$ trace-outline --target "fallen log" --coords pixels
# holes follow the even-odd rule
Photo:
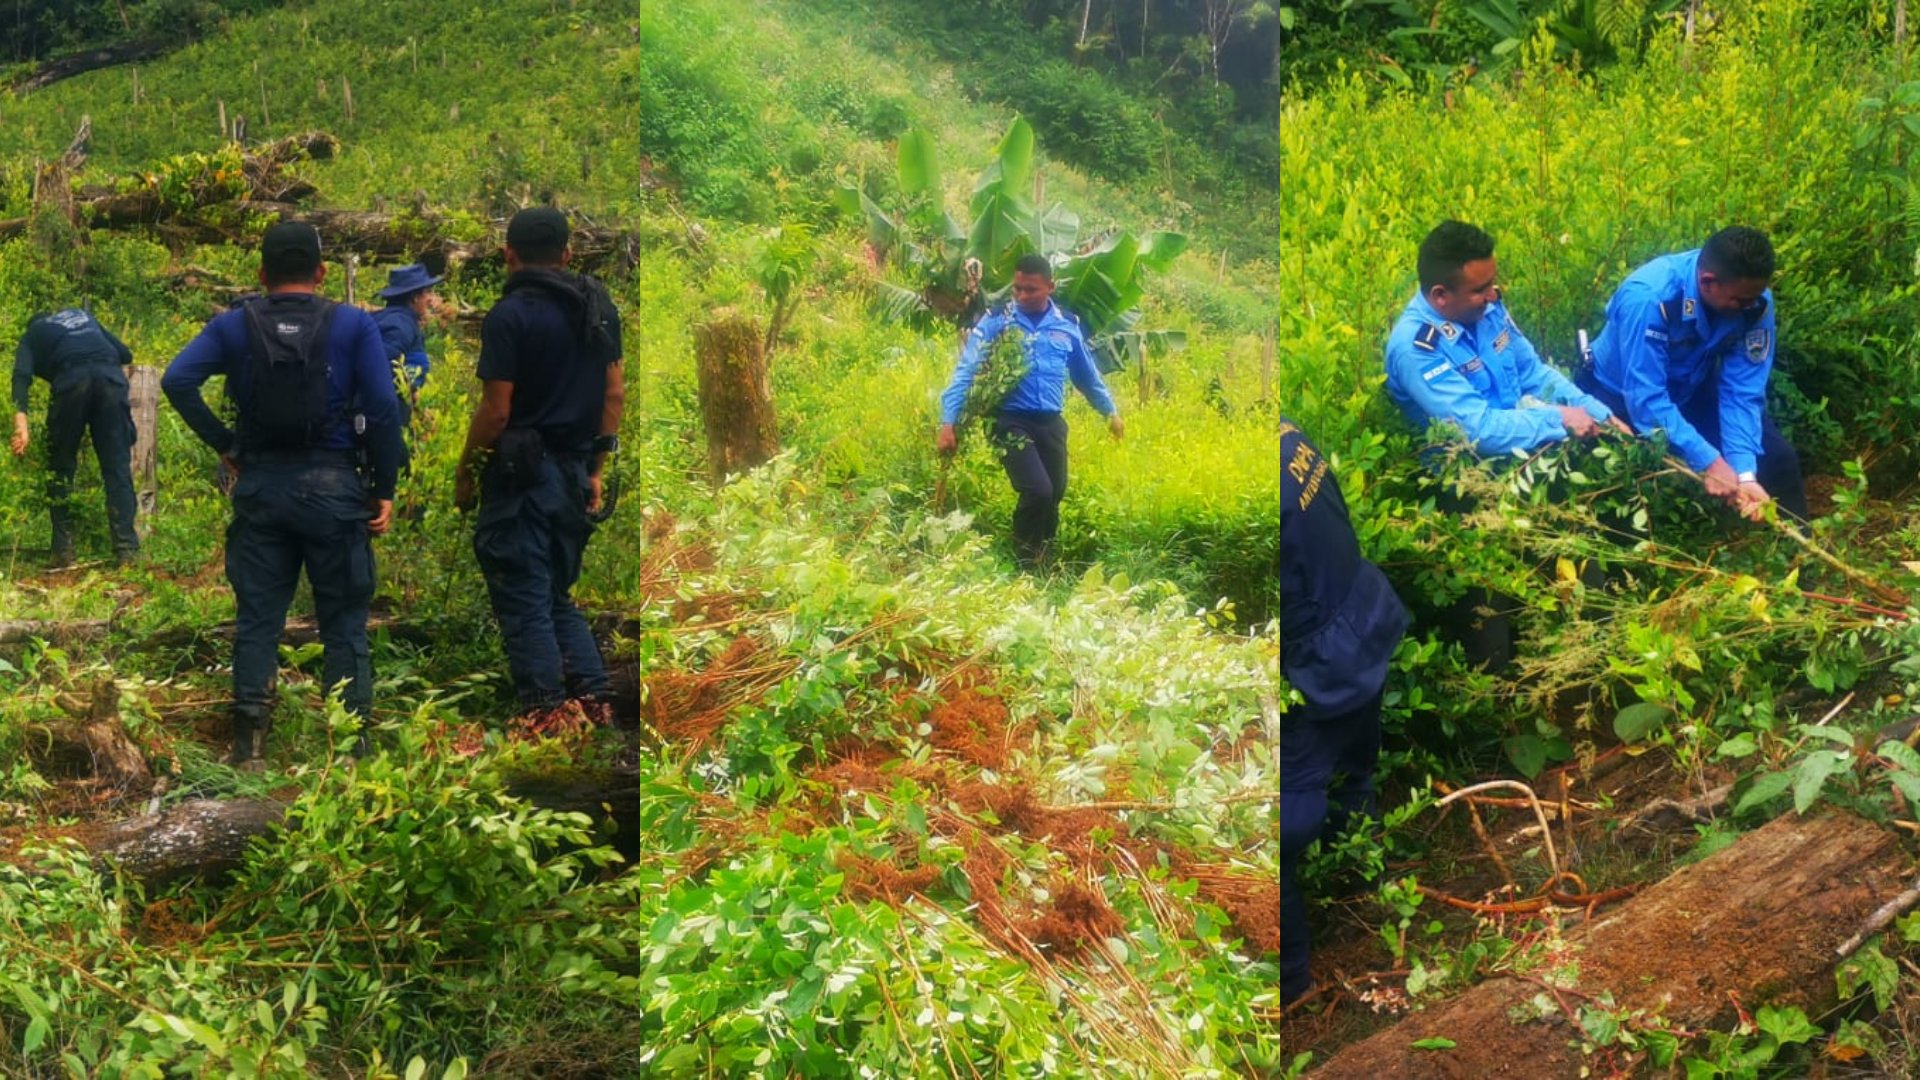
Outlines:
[[[22,94],[46,87],[60,81],[94,71],[153,58],[172,50],[177,43],[167,40],[145,40],[128,42],[60,57],[41,64],[29,74],[11,84],[11,89]]]
[[[1615,1012],[1642,1010],[1682,1029],[1730,1028],[1736,1019],[1735,994],[1748,1005],[1785,1004],[1816,1012],[1833,1001],[1835,950],[1878,908],[1903,890],[1912,865],[1894,833],[1850,814],[1830,813],[1815,817],[1784,816],[1646,890],[1611,915],[1567,936],[1577,947],[1578,979],[1560,994],[1577,1005],[1583,995],[1613,994]],[[1533,1000],[1548,990],[1529,978],[1496,977],[1338,1052],[1311,1076],[1328,1078],[1470,1080],[1488,1077],[1577,1078],[1590,1063],[1578,1051],[1583,1034],[1557,1006],[1545,1018],[1516,1021],[1515,1016],[1538,1016]],[[1415,1050],[1413,1043],[1434,1038],[1453,1040],[1450,1050]]]
[[[215,878],[239,866],[249,843],[283,824],[291,804],[272,799],[197,799],[177,804],[166,809],[106,824],[59,827],[46,835],[69,837],[86,849],[103,872],[112,869],[151,888],[189,877]],[[638,767],[628,765],[611,768],[572,770],[555,775],[529,774],[510,779],[507,792],[543,809],[581,813],[612,827],[611,844],[630,860],[638,854]],[[12,836],[0,839],[0,859],[14,862],[19,847],[33,837],[15,830]]]

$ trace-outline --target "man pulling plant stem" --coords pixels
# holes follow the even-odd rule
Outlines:
[[[1049,560],[1067,484],[1067,425],[1062,414],[1068,378],[1107,421],[1114,438],[1124,435],[1124,422],[1088,350],[1079,325],[1053,302],[1053,269],[1044,255],[1030,254],[1019,259],[1011,283],[1014,304],[986,314],[968,335],[952,380],[941,396],[941,419],[935,447],[941,455],[951,455],[958,446],[957,426],[977,412],[991,417],[993,440],[1018,500],[1013,516],[1014,544],[1023,569],[1042,570]],[[1011,353],[1002,340],[1017,342],[1026,370],[999,401],[968,401],[977,379],[1003,385],[1013,380],[1004,368]]]
[[[1474,225],[1448,220],[1435,227],[1422,242],[1418,254],[1419,290],[1406,306],[1390,335],[1386,349],[1387,390],[1392,399],[1418,428],[1437,420],[1457,426],[1479,453],[1490,455],[1527,452],[1568,437],[1591,438],[1605,425],[1628,431],[1605,402],[1583,391],[1546,363],[1507,312],[1498,283],[1493,238]]]
[[[1766,388],[1775,353],[1775,317],[1769,285],[1776,264],[1769,238],[1757,229],[1735,226],[1718,231],[1702,248],[1656,258],[1630,274],[1608,302],[1605,328],[1593,346],[1593,365],[1579,374],[1580,386],[1629,416],[1638,430],[1665,429],[1671,451],[1700,476],[1707,493],[1756,520],[1769,500],[1798,520],[1807,520],[1808,510],[1798,456],[1769,416],[1765,406]]]

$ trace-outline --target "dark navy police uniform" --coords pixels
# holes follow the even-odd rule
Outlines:
[[[248,731],[264,733],[270,721],[279,641],[303,565],[311,585],[324,656],[324,679],[329,689],[344,682],[343,704],[363,717],[371,706],[372,675],[366,627],[375,581],[374,557],[367,525],[372,513],[370,499],[391,500],[400,458],[397,398],[387,355],[372,317],[351,305],[335,305],[327,332],[325,408],[305,446],[266,446],[249,417],[258,406],[249,395],[249,318],[237,307],[214,318],[175,359],[162,379],[162,391],[197,435],[217,452],[234,454],[241,468],[232,493],[234,516],[226,537],[226,570],[237,600],[233,671],[236,759]],[[199,388],[214,375],[225,376],[228,396],[238,407],[238,430],[229,429],[206,405]],[[321,300],[309,294],[289,291],[268,296],[263,315],[310,310]],[[365,437],[356,437],[355,413],[364,417]]]
[[[129,458],[136,435],[128,398],[128,381],[123,367],[134,362],[130,349],[88,313],[72,307],[33,318],[16,349],[12,394],[16,412],[26,413],[32,379],[39,376],[50,384],[46,439],[48,470],[47,496],[52,524],[52,546],[56,561],[65,562],[72,556],[73,540],[70,496],[81,438],[90,432],[101,474],[114,553],[120,559],[130,558],[140,549],[135,527],[136,505]]]
[[[1407,613],[1382,572],[1362,556],[1341,491],[1320,451],[1290,422],[1281,419],[1281,665],[1283,677],[1305,700],[1283,716],[1281,735],[1282,853],[1282,994],[1289,1001],[1310,988],[1307,910],[1296,879],[1300,859],[1331,822],[1338,828],[1349,817],[1373,812],[1373,771],[1380,746],[1380,713],[1387,668],[1407,625]]]
[[[622,360],[619,316],[601,284],[590,278],[553,268],[526,268],[509,276],[504,295],[485,316],[476,373],[480,379],[513,384],[508,423],[482,476],[473,545],[501,631],[513,684],[522,707],[532,710],[559,706],[568,698],[603,698],[609,690],[606,670],[587,621],[570,598],[594,524],[588,519],[589,469],[604,410],[608,369]],[[510,475],[508,458],[538,461],[523,480]],[[506,449],[520,439],[538,443],[534,453],[526,456]]]

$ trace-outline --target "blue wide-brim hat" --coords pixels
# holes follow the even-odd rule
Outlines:
[[[444,281],[444,276],[432,276],[423,265],[416,263],[400,267],[390,271],[388,285],[375,294],[383,298],[391,298],[403,296],[431,287]]]

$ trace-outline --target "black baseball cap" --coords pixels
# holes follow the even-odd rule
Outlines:
[[[322,262],[320,235],[312,225],[304,222],[290,221],[277,224],[269,228],[264,235],[261,244],[262,268],[271,276],[295,276],[311,274]]]
[[[566,217],[561,211],[550,207],[538,207],[520,210],[511,218],[506,231],[506,243],[524,258],[537,259],[557,258],[566,247],[570,233]]]

